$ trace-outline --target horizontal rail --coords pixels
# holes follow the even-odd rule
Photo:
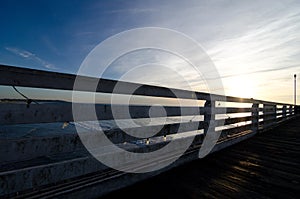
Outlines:
[[[52,89],[67,90],[73,90],[75,79],[79,78],[82,83],[76,90],[79,91],[83,91],[107,93],[127,94],[132,95],[132,90],[135,90],[134,95],[149,96],[172,98],[192,99],[207,100],[213,99],[217,101],[237,102],[242,103],[254,103],[267,104],[288,105],[285,104],[252,99],[218,95],[201,92],[196,92],[187,90],[163,87],[128,82],[83,76],[77,76],[73,74],[69,74],[24,68],[10,66],[4,65],[0,65],[0,85],[9,86],[15,86],[28,87]],[[116,83],[120,89],[114,90]],[[96,89],[93,88],[97,85]]]
[[[247,124],[239,126],[238,126],[226,129],[220,131],[216,131],[220,133],[221,131],[221,137],[224,136],[228,136],[233,135],[237,133],[239,133],[243,131],[250,130],[252,125],[253,124]]]
[[[152,96],[161,97],[176,98],[177,95],[178,98],[191,99],[196,99],[195,92],[186,90],[174,89],[170,90],[169,88],[133,83],[126,82],[92,77],[81,76],[77,76],[73,74],[68,74],[29,69],[0,65],[0,85],[15,86],[31,87],[38,88],[57,89],[64,90],[73,90],[75,79],[79,78],[82,83],[79,87],[75,89],[78,91],[86,91],[95,92],[110,93],[117,92],[114,89],[116,84],[123,89],[118,89],[118,94],[130,94],[131,96],[133,90],[135,95]],[[210,99],[210,95],[207,93],[201,93],[197,92],[197,98],[206,100]],[[96,91],[94,88],[96,84],[97,86]],[[172,91],[176,92],[176,96],[174,94]]]
[[[228,114],[233,113],[244,113],[251,112],[252,110],[252,108],[240,108],[232,107],[229,107],[225,108],[216,108],[215,113],[215,114],[219,114],[228,113]]]

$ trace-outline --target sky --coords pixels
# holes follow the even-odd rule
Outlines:
[[[226,95],[259,99],[280,102],[293,103],[293,74],[300,76],[300,1],[258,0],[247,1],[231,0],[218,0],[214,1],[204,0],[187,1],[173,0],[155,0],[151,1],[135,0],[79,1],[75,0],[27,1],[3,0],[0,4],[0,63],[10,65],[36,69],[76,74],[88,54],[100,43],[117,34],[134,28],[153,27],[165,28],[180,32],[198,42],[216,67]],[[188,68],[189,64],[170,53],[150,49],[137,52],[131,52],[117,59],[104,74],[104,78],[119,79],[136,66],[146,65],[135,70],[134,75],[128,75],[126,80],[144,83],[150,83],[179,88],[184,88],[182,83],[176,75],[172,76],[170,71],[176,71],[186,77],[190,87],[194,90],[216,93],[220,92],[219,88],[210,89],[205,84],[205,80],[192,75],[193,71]],[[11,88],[1,87],[1,98],[17,96]],[[38,97],[46,96],[46,92],[24,89],[24,93]],[[300,88],[297,91],[299,100]],[[137,42],[144,38],[136,38]],[[151,60],[152,65],[147,64]]]

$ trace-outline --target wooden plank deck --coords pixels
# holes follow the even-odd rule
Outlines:
[[[173,169],[160,175],[107,195],[101,198],[107,199],[114,198],[164,198],[191,198],[195,199],[204,198],[300,198],[300,116],[275,128],[228,148],[206,157]]]

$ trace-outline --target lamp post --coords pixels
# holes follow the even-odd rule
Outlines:
[[[294,74],[294,105],[296,105],[296,74]]]

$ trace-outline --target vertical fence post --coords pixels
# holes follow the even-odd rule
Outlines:
[[[255,103],[253,103],[251,112],[252,120],[252,132],[256,133],[258,132],[259,122],[259,104]]]
[[[277,104],[273,105],[273,118],[272,123],[274,126],[277,122],[277,105],[275,105]]]
[[[266,129],[270,127],[276,123],[276,114],[277,116],[276,109],[276,105],[270,104],[264,104],[263,107],[263,128]]]
[[[267,126],[268,122],[268,108],[267,110],[268,106],[265,104],[263,104],[263,128],[264,130]]]
[[[214,128],[215,124],[215,101],[212,101],[208,100],[205,102],[204,109],[205,107],[204,120],[205,124],[204,129],[204,135],[205,137],[208,132],[209,126],[212,125],[214,125],[210,127],[213,128]]]
[[[295,114],[299,115],[300,113],[300,106],[295,106]]]
[[[293,116],[297,115],[296,114],[296,106],[295,105],[293,106],[292,107]]]
[[[292,114],[293,106],[291,104],[289,107],[289,115],[291,118]]]
[[[283,105],[282,110],[282,117],[284,121],[286,119],[286,115],[287,109],[286,105]]]

